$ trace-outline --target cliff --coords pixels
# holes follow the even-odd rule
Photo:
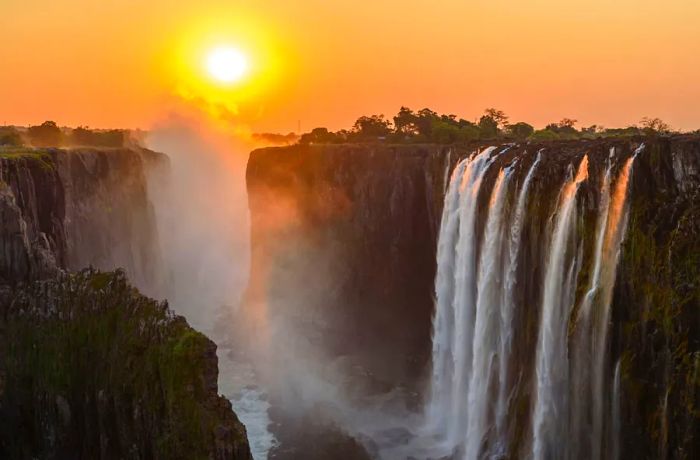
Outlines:
[[[697,458],[700,454],[700,140],[695,138],[652,143],[635,168],[632,184],[630,219],[627,238],[624,244],[613,306],[613,346],[621,359],[622,388],[626,391],[622,405],[623,445],[631,457],[682,458]]]
[[[0,190],[4,215],[0,248],[6,252],[0,256],[0,278],[8,282],[17,282],[49,275],[58,268],[76,270],[89,266],[105,270],[124,268],[132,281],[141,288],[157,286],[159,282],[160,257],[154,213],[147,194],[146,172],[149,165],[167,163],[165,155],[144,149],[75,149],[71,150],[49,149],[17,149],[0,151]]]
[[[147,174],[152,165],[168,165],[168,158],[163,154],[145,149],[83,149],[72,149],[69,153],[58,151],[52,153],[58,175],[63,185],[65,200],[66,267],[73,271],[89,266],[104,270],[124,268],[132,282],[141,289],[150,288],[149,292],[160,288],[162,269],[155,214],[147,192]]]
[[[227,400],[217,393],[218,370],[215,344],[188,326],[184,318],[173,315],[166,304],[147,299],[127,282],[127,273],[146,286],[157,282],[159,257],[156,228],[146,186],[146,167],[166,162],[164,155],[141,149],[24,150],[0,151],[0,364],[0,456],[4,458],[143,458],[169,458],[251,459],[246,433]],[[122,266],[126,271],[100,272]],[[85,265],[96,267],[71,274]]]
[[[292,321],[314,321],[314,328],[320,329],[325,345],[339,354],[363,354],[376,372],[394,381],[403,379],[425,365],[429,350],[437,230],[446,171],[447,151],[434,146],[397,148],[380,146],[329,145],[325,146],[298,146],[257,150],[250,155],[247,173],[251,221],[251,274],[249,303],[263,298],[273,314],[297,315]]]
[[[52,159],[48,153],[40,152],[14,152],[0,154],[0,254],[0,285],[14,283],[52,276],[60,267],[65,266],[66,252],[66,241],[63,224],[65,213],[65,207],[63,189]]]
[[[455,164],[482,146],[374,145],[315,145],[260,149],[251,153],[247,175],[252,227],[252,266],[248,305],[265,305],[269,315],[284,315],[307,331],[323,331],[313,339],[339,356],[352,355],[369,375],[392,386],[403,383],[418,389],[430,368],[432,318],[434,310],[437,240],[446,187]],[[539,280],[544,276],[547,245],[562,181],[586,154],[590,162],[588,180],[581,186],[576,231],[582,261],[575,296],[580,302],[589,283],[602,178],[611,160],[617,176],[625,160],[635,155],[629,189],[629,223],[621,254],[611,307],[612,314],[605,372],[612,378],[619,360],[622,401],[619,415],[622,451],[657,458],[697,456],[700,433],[700,414],[697,409],[700,386],[700,292],[698,231],[700,194],[700,138],[690,136],[665,138],[606,139],[502,145],[493,168],[485,174],[483,188],[492,188],[499,168],[508,168],[520,185],[539,152],[543,162],[535,171],[523,229],[517,295],[524,308],[515,312],[512,362],[520,371],[519,381],[513,383],[514,411],[509,419],[510,455],[521,455],[529,425],[527,413],[534,400],[534,359],[540,313],[536,306],[542,296]],[[479,194],[476,217],[482,230],[490,195]],[[612,452],[613,440],[605,440]]]
[[[191,329],[183,318],[172,314],[167,305],[145,298],[129,285],[123,272],[107,273],[85,271],[36,283],[15,293],[11,302],[1,305],[0,335],[0,452],[4,458],[167,459],[250,459],[245,429],[233,413],[230,402],[217,394],[218,369],[215,344],[203,335]]]

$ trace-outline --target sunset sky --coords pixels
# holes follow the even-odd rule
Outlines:
[[[72,126],[148,128],[173,111],[195,106],[254,131],[296,132],[298,120],[304,132],[316,126],[349,127],[358,115],[378,113],[393,115],[401,105],[453,113],[472,119],[491,106],[504,110],[514,119],[525,120],[538,126],[569,116],[585,125],[626,126],[646,116],[661,117],[677,129],[700,128],[700,60],[696,55],[700,42],[700,3],[696,0],[565,0],[374,0],[254,0],[244,1],[100,0],[0,0],[0,124],[33,124],[49,119]],[[242,80],[227,86],[213,80],[205,68],[206,54],[218,46],[232,46],[248,57],[248,71]]]

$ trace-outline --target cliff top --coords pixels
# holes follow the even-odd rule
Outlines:
[[[122,155],[137,154],[147,161],[163,161],[168,158],[166,154],[141,147],[81,147],[59,148],[50,147],[41,148],[22,146],[18,147],[14,146],[0,146],[0,160],[31,160],[40,161],[47,166],[52,166],[53,161],[61,157],[67,157],[73,155]]]
[[[332,151],[363,148],[364,149],[370,148],[375,151],[390,150],[421,151],[440,149],[464,149],[468,150],[482,147],[508,145],[529,146],[537,149],[544,148],[568,147],[577,145],[590,146],[611,146],[634,143],[667,142],[677,143],[700,142],[700,134],[674,134],[670,135],[641,135],[629,136],[571,139],[536,140],[526,141],[500,140],[482,140],[449,144],[427,143],[360,142],[326,143],[298,144],[291,145],[262,147],[252,151],[250,155],[257,155],[261,152],[286,152],[321,150],[326,151]]]

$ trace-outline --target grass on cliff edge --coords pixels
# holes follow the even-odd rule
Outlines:
[[[54,165],[51,155],[45,150],[26,147],[0,147],[0,159],[17,160],[23,159],[30,160],[39,161],[42,167],[46,168],[53,169]]]

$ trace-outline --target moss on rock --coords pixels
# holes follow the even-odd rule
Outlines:
[[[191,329],[183,318],[173,314],[166,304],[146,298],[129,285],[123,272],[105,273],[88,270],[47,281],[37,282],[15,293],[0,311],[0,381],[0,458],[71,458],[250,459],[245,429],[235,416],[228,401],[217,394],[217,369],[216,346],[203,335]]]

